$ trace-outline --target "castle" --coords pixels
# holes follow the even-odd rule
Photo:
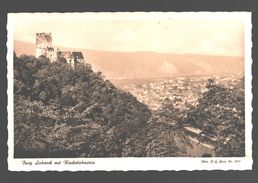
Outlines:
[[[69,65],[70,65],[73,69],[76,64],[80,63],[84,64],[84,57],[82,53],[82,52],[61,51],[57,48],[54,48],[52,45],[52,37],[51,33],[36,33],[36,57],[39,58],[40,56],[44,56],[48,58],[51,61],[49,62],[54,62],[61,59],[62,58],[66,60]]]

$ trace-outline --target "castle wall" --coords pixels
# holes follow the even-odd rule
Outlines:
[[[74,59],[72,53],[73,52],[67,51],[59,51],[58,54],[59,59],[60,58],[64,58],[68,64],[72,67],[74,67]]]
[[[39,58],[41,56],[43,56],[47,57],[47,49],[45,48],[36,48],[36,57]]]
[[[213,157],[217,156],[216,155],[215,148],[214,146],[199,142],[198,140],[190,137],[188,137],[190,141],[189,141],[191,145],[186,146],[186,150],[187,156],[194,157],[201,157],[205,154],[208,154],[212,156]]]
[[[49,48],[47,51],[47,58],[49,58],[50,62],[54,62],[57,61],[57,50],[53,48]]]

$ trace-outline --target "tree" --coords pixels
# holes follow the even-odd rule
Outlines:
[[[15,112],[15,157],[71,157],[122,156],[127,146],[126,140],[135,138],[150,116],[150,112],[146,105],[139,102],[130,94],[115,88],[111,82],[105,81],[101,73],[96,73],[92,71],[89,64],[77,66],[73,69],[65,62],[61,61],[50,63],[48,59],[44,57],[37,58],[25,55],[14,59],[15,98],[14,102]],[[143,151],[136,153],[131,151],[126,153],[127,156],[141,155]],[[142,141],[138,141],[139,146],[144,145]]]

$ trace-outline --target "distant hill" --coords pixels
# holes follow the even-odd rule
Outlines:
[[[108,79],[129,78],[147,78],[166,77],[190,75],[202,75],[225,74],[243,74],[244,70],[244,59],[240,57],[218,56],[183,54],[170,54],[151,52],[124,52],[102,51],[83,49],[64,48],[58,47],[63,50],[71,50],[82,51],[87,62],[91,64],[94,71],[101,71]],[[25,54],[30,55],[35,55],[35,44],[19,41],[14,41],[14,48],[17,55]]]

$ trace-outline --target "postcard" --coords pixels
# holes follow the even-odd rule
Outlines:
[[[119,170],[125,171],[132,170],[252,170],[252,78],[251,69],[252,65],[251,50],[252,46],[251,37],[251,12],[102,12],[96,13],[88,12],[86,13],[9,13],[7,26],[8,34],[7,48],[8,86],[8,165],[9,171],[91,171],[102,170],[106,171]]]

